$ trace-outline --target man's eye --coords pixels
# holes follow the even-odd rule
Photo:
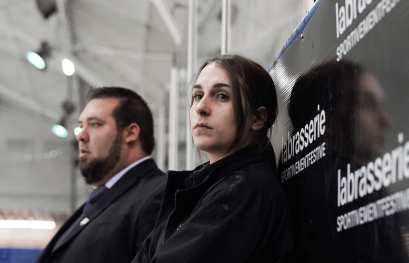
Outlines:
[[[98,123],[91,123],[91,126],[94,127],[98,127],[101,125]]]

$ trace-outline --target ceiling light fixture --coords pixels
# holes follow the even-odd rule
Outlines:
[[[57,7],[55,1],[53,0],[36,0],[37,6],[39,10],[45,19],[48,19],[49,16],[56,12]]]
[[[64,74],[68,76],[72,76],[75,72],[75,67],[73,63],[68,59],[64,58],[62,61],[62,66]]]
[[[51,127],[51,129],[52,133],[58,137],[62,138],[66,138],[68,136],[68,132],[65,126],[65,119],[63,116],[59,122]]]
[[[75,136],[79,136],[78,135],[82,130],[82,128],[78,127],[77,126],[74,130],[74,131]]]
[[[35,67],[38,69],[43,70],[46,68],[46,61],[50,55],[51,51],[51,49],[47,42],[43,41],[38,51],[31,51],[27,52],[26,56],[28,61]]]

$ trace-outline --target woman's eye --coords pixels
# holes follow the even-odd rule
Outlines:
[[[200,100],[203,96],[200,94],[195,94],[194,97],[195,100]]]
[[[218,98],[223,100],[227,100],[228,99],[228,95],[221,93],[222,94],[218,94],[217,97]]]

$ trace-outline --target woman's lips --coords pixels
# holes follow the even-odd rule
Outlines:
[[[208,129],[212,129],[211,127],[205,124],[201,123],[197,124],[194,126],[194,129],[201,130]]]

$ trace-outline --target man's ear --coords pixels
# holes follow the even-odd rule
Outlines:
[[[263,107],[258,108],[256,112],[253,116],[253,120],[251,125],[251,129],[255,131],[259,131],[260,129],[264,127],[266,121],[268,116],[268,113],[265,107],[261,106]]]
[[[131,144],[138,140],[140,132],[140,128],[138,124],[135,123],[131,123],[128,127],[124,128],[123,134],[123,138],[126,144]]]

